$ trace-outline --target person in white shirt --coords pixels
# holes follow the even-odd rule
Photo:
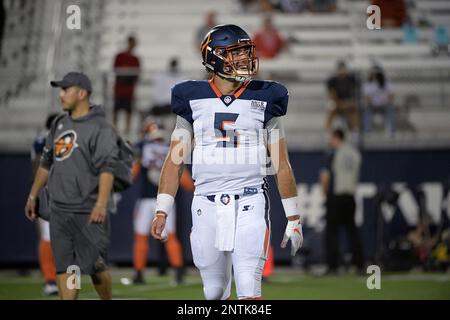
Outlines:
[[[392,135],[395,131],[395,115],[394,96],[392,87],[381,68],[375,65],[372,69],[369,75],[368,82],[364,84],[363,89],[365,109],[364,110],[364,129],[366,133],[372,130],[373,117],[376,114],[380,114],[384,115],[385,127]]]

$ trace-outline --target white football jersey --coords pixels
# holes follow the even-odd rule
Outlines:
[[[142,166],[148,169],[153,168],[160,170],[162,168],[164,161],[169,149],[169,146],[165,144],[154,142],[143,142],[142,145],[142,158],[141,162]]]
[[[172,107],[174,112],[191,123],[193,127],[195,143],[192,156],[192,175],[195,182],[195,195],[210,195],[222,193],[243,195],[261,192],[264,185],[267,168],[270,164],[267,155],[265,131],[265,125],[271,118],[284,115],[287,111],[288,97],[288,91],[284,86],[276,82],[254,80],[249,82],[233,95],[222,95],[211,81],[188,81],[177,84],[172,90]]]

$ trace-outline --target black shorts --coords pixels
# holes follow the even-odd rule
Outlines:
[[[74,265],[78,266],[83,274],[91,274],[107,270],[107,250],[109,243],[109,232],[110,230],[108,214],[107,218],[103,224],[89,224],[90,214],[60,212],[52,210],[50,217],[50,235],[52,248],[56,266],[57,273],[66,273],[69,266]]]
[[[131,97],[115,97],[114,102],[114,110],[124,110],[128,112],[131,112],[133,107],[133,98]]]

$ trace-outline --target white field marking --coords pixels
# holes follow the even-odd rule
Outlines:
[[[196,280],[190,280],[186,279],[184,283],[180,285],[176,286],[166,282],[157,284],[152,283],[136,286],[123,286],[123,290],[122,288],[113,288],[113,292],[123,293],[142,292],[147,292],[160,290],[165,289],[171,289],[189,286],[194,285],[201,285],[202,283],[200,279]]]
[[[450,274],[401,274],[383,275],[383,283],[385,280],[390,281],[422,281],[445,282],[450,281]],[[344,274],[340,276],[326,277],[318,277],[302,274],[297,276],[296,277],[295,282],[299,283],[311,280],[324,279],[324,280],[333,278],[333,280],[337,279],[342,278],[342,280],[354,280],[357,282],[365,282],[367,277],[361,276],[356,276],[349,274]],[[282,275],[278,274],[271,277],[271,283],[293,283],[293,275]]]
[[[383,277],[383,281],[387,280],[394,281],[424,281],[445,282],[450,282],[450,274],[406,274],[400,275],[384,275]]]

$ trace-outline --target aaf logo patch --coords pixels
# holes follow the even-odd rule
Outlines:
[[[74,149],[78,147],[77,142],[76,144],[77,137],[77,133],[73,130],[68,130],[59,135],[55,142],[54,150],[55,158],[58,161],[62,161],[70,157]]]
[[[261,112],[265,111],[267,103],[268,102],[263,101],[251,100],[251,110],[254,111]]]

